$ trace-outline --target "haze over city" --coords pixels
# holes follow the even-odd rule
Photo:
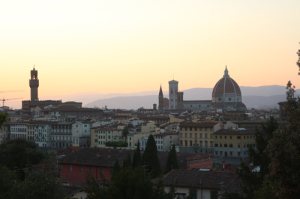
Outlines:
[[[47,96],[59,96],[90,92],[103,94],[116,93],[129,93],[158,90],[160,84],[167,91],[168,81],[174,78],[180,82],[180,91],[192,88],[212,88],[221,77],[227,64],[231,76],[241,86],[285,85],[289,79],[297,86],[298,78],[295,63],[297,56],[298,42],[300,38],[299,14],[300,1],[289,1],[156,1],[52,1],[48,2],[32,1],[9,1],[1,3],[0,12],[1,31],[0,46],[0,63],[2,71],[2,91],[17,90],[25,90],[21,93],[6,93],[2,95],[6,98],[21,97],[25,100],[29,99],[29,72],[35,65],[39,73],[40,84],[39,91],[40,98]]]

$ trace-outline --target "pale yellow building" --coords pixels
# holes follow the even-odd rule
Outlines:
[[[243,157],[247,157],[248,155],[248,148],[249,146],[256,147],[255,138],[255,131],[251,129],[248,130],[244,128],[239,128],[231,129],[233,128],[229,128],[227,129],[221,129],[215,132],[214,135],[214,155],[217,156],[222,156]]]
[[[105,147],[107,142],[113,142],[124,141],[122,134],[123,129],[113,128],[93,127],[95,128],[91,128],[91,147]]]
[[[213,143],[213,139],[214,127],[215,123],[207,122],[200,123],[192,122],[182,122],[181,124],[180,122],[179,143],[180,151],[193,152],[197,148],[196,150],[203,153],[212,153],[214,147]]]

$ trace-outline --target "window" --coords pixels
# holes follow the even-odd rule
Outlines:
[[[222,147],[222,143],[220,143],[220,147]]]
[[[197,127],[195,127],[195,131],[197,131]]]
[[[220,139],[222,139],[222,136],[220,136]]]
[[[205,128],[205,131],[207,131],[207,128]]]
[[[215,139],[217,139],[217,136],[215,136]]]
[[[232,139],[232,136],[230,136],[230,139]]]
[[[238,152],[238,156],[240,156],[240,152]]]
[[[202,147],[203,146],[203,142],[201,140],[200,142],[200,147]]]
[[[182,140],[180,140],[180,144],[182,147],[183,143]]]
[[[238,148],[240,148],[240,143],[238,143]]]
[[[184,137],[183,136],[181,132],[180,134],[180,138]]]
[[[220,155],[222,155],[222,151],[220,151]]]
[[[189,145],[187,144],[187,140],[185,140],[185,146]]]
[[[213,141],[210,141],[210,147],[213,147]]]
[[[93,167],[90,167],[90,172],[92,175],[93,171]]]
[[[200,133],[200,138],[202,138],[202,133]]]
[[[215,147],[218,147],[218,143],[215,143]]]
[[[190,142],[190,146],[192,146],[193,145],[191,140]]]
[[[230,150],[230,156],[234,155],[233,154],[232,150],[231,152]]]
[[[227,147],[227,143],[224,143],[224,147]]]
[[[192,131],[192,127],[190,127],[190,131]]]
[[[197,138],[197,133],[195,133],[195,138]]]
[[[237,139],[241,139],[241,136],[237,136]]]
[[[72,172],[72,165],[70,165],[70,172]]]
[[[80,173],[82,173],[82,166],[80,166]]]
[[[213,134],[210,134],[210,139],[213,139]]]
[[[209,142],[205,141],[205,147],[208,147],[208,143]]]
[[[192,138],[192,133],[190,133],[190,138]]]
[[[200,131],[202,131],[202,127],[200,127]]]
[[[218,155],[218,151],[215,151],[215,155]]]
[[[213,131],[213,128],[210,128],[210,131]]]
[[[185,133],[185,138],[187,138],[187,133]]]
[[[230,142],[229,147],[233,147],[233,144],[231,143]]]
[[[187,131],[187,127],[185,127],[185,131]]]
[[[205,133],[205,138],[207,138],[207,133]]]
[[[227,136],[224,136],[224,139],[227,139]]]

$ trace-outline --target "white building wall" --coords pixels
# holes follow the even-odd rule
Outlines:
[[[27,128],[27,124],[11,124],[10,128],[11,130],[10,140],[11,139],[18,138],[22,138],[27,139],[27,134],[28,130]]]

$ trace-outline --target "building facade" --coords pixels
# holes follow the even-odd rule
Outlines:
[[[43,123],[43,122],[34,125],[34,140],[36,144],[40,147],[51,147],[51,123]]]
[[[51,134],[51,146],[54,148],[65,148],[69,146],[72,146],[72,123],[58,122],[57,123],[52,125]]]
[[[180,124],[179,141],[179,146],[180,151],[185,152],[195,152],[195,151],[203,153],[212,153],[214,148],[213,142],[213,138],[214,128],[215,123],[207,122],[202,123],[190,122],[183,122]]]
[[[255,130],[242,128],[230,128],[228,129],[221,129],[212,134],[214,134],[214,155],[217,156],[222,156],[241,157],[248,157],[248,150],[249,146],[256,147],[255,138]]]

